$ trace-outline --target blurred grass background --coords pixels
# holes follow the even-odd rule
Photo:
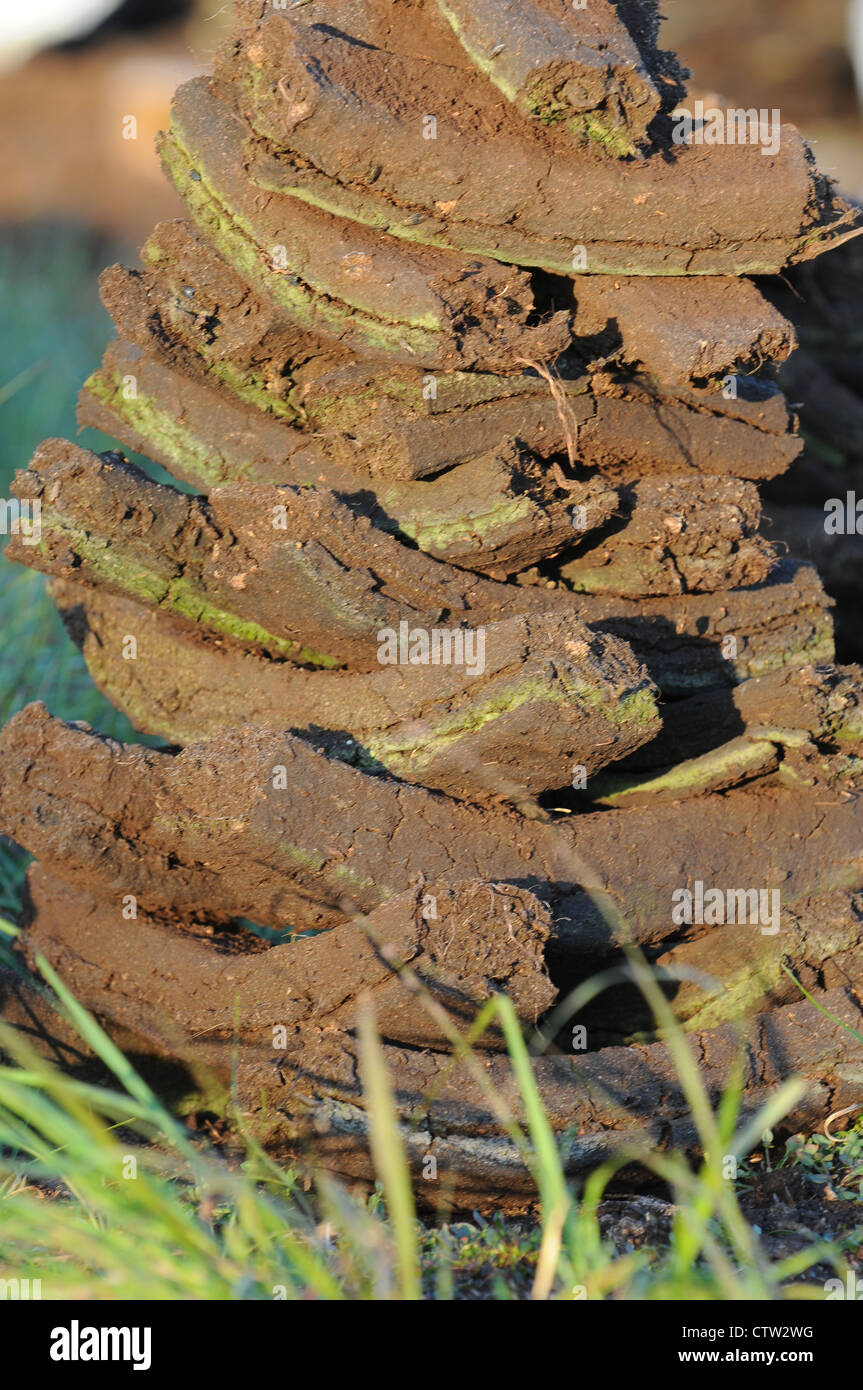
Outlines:
[[[104,265],[134,253],[128,244],[99,237],[74,222],[0,227],[0,322],[6,327],[0,335],[0,497],[7,498],[15,471],[25,466],[40,441],[51,436],[76,437],[75,404],[82,380],[98,363],[111,332],[110,321],[98,298],[97,274]],[[65,634],[42,575],[8,563],[0,557],[0,648],[2,655],[0,690],[0,725],[31,700],[42,700],[60,717],[89,723],[118,738],[135,737],[129,722],[94,688],[80,653]],[[22,880],[29,857],[0,836],[0,912],[16,913]],[[111,441],[94,430],[83,431],[80,442],[97,450],[111,447]]]
[[[7,498],[15,470],[25,467],[41,440],[59,435],[100,451],[117,444],[92,429],[77,433],[76,398],[84,380],[98,364],[114,329],[98,298],[98,272],[115,261],[135,264],[139,245],[156,221],[181,214],[183,208],[163,176],[154,147],[155,133],[167,124],[171,94],[179,83],[205,69],[232,22],[232,4],[206,0],[118,0],[114,11],[94,33],[82,32],[75,15],[77,1],[37,0],[31,28],[69,41],[32,54],[2,49],[3,39],[18,43],[28,29],[27,16],[0,17],[0,498]],[[132,728],[92,686],[82,659],[64,632],[40,576],[9,564],[0,553],[0,725],[30,700],[41,699],[61,718],[86,721],[117,737],[131,737]],[[17,856],[0,839],[0,899],[9,907],[21,875]],[[130,113],[137,119],[137,140],[123,139],[124,121]]]
[[[39,442],[52,435],[76,438],[75,403],[84,376],[98,364],[112,325],[99,300],[96,279],[100,266],[129,252],[129,247],[110,244],[74,224],[0,228],[0,320],[7,328],[0,336],[0,496],[8,497],[14,472],[25,466]],[[64,718],[87,720],[118,736],[130,733],[130,726],[92,686],[81,658],[66,637],[40,575],[5,562],[0,563],[0,630],[3,650],[0,713],[2,723],[31,699],[43,699]],[[81,442],[97,450],[112,446],[107,437],[89,429],[81,434]]]

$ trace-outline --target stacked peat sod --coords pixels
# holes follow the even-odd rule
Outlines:
[[[829,256],[792,269],[786,276],[765,286],[774,304],[797,319],[799,346],[782,366],[779,379],[783,390],[798,411],[805,448],[788,472],[770,483],[765,500],[765,533],[791,557],[815,564],[834,603],[838,648],[845,659],[863,659],[863,638],[859,619],[860,593],[863,582],[863,337],[861,333],[861,306],[863,302],[863,243],[855,239]]]
[[[120,336],[82,393],[81,420],[161,464],[196,495],[154,482],[123,458],[49,440],[17,481],[19,496],[41,502],[40,543],[11,542],[10,555],[51,575],[56,601],[101,690],[167,750],[121,745],[32,705],[9,723],[1,745],[2,829],[33,853],[23,953],[44,955],[127,1046],[235,1083],[240,1103],[276,1151],[313,1150],[342,1174],[370,1173],[355,1033],[357,997],[373,999],[414,1169],[446,1175],[446,1200],[518,1204],[532,1184],[485,1091],[485,1077],[522,1113],[498,1031],[480,1069],[454,1059],[440,1014],[426,1008],[419,986],[464,1023],[492,992],[508,993],[519,1019],[550,1034],[535,1077],[572,1172],[586,1169],[626,1137],[693,1146],[697,1137],[668,1056],[637,989],[609,991],[584,1015],[589,1049],[573,1056],[549,1017],[569,986],[620,960],[624,936],[677,976],[671,1004],[697,1040],[708,1086],[722,1087],[747,1016],[746,1107],[795,1069],[810,1082],[791,1122],[805,1125],[852,1094],[863,1047],[802,998],[783,961],[837,1020],[853,1021],[863,913],[863,678],[835,665],[829,601],[812,566],[779,556],[760,534],[759,484],[784,474],[801,449],[772,366],[792,352],[795,332],[749,276],[776,275],[845,239],[854,222],[791,127],[773,156],[754,145],[674,146],[670,113],[684,91],[675,58],[659,49],[651,0],[595,0],[578,11],[562,0],[317,0],[287,9],[247,0],[213,77],[181,88],[161,153],[191,219],[159,226],[143,249],[142,270],[109,269],[102,289]],[[31,992],[9,990],[8,1015],[45,1029],[71,1059],[77,1046]],[[247,927],[324,933],[272,946]],[[423,662],[435,632],[456,660]]]

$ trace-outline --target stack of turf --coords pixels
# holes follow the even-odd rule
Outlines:
[[[553,1013],[557,995],[636,944],[673,975],[673,1008],[698,1037],[708,1085],[723,1084],[738,1036],[727,1021],[754,1011],[758,1022],[744,1077],[748,1108],[791,1069],[810,1078],[794,1122],[806,1123],[854,1082],[860,1045],[801,998],[782,961],[843,1021],[857,1011],[848,989],[861,953],[863,680],[834,665],[829,603],[811,566],[778,557],[761,535],[758,484],[785,471],[801,448],[771,368],[795,346],[792,327],[748,277],[776,273],[844,239],[853,221],[791,127],[772,157],[755,145],[675,146],[670,112],[684,92],[677,62],[659,48],[652,0],[524,0],[303,0],[289,7],[248,0],[213,76],[180,89],[162,155],[191,219],[158,227],[144,249],[142,271],[108,270],[102,288],[120,335],[82,394],[81,420],[162,464],[197,494],[155,483],[124,459],[49,440],[17,482],[19,496],[41,501],[42,540],[7,553],[52,575],[55,598],[101,689],[165,750],[120,745],[31,706],[7,726],[0,765],[4,830],[34,853],[23,951],[51,959],[84,1002],[128,1044],[228,1080],[275,1150],[314,1149],[342,1173],[367,1174],[366,1119],[354,1037],[358,996],[374,1000],[413,1165],[469,1203],[518,1200],[530,1181],[485,1089],[488,1080],[521,1112],[497,1031],[479,1069],[455,1060],[435,1000],[464,1022],[492,992],[506,992],[524,1026],[540,1022],[551,1050],[535,1061],[536,1080],[573,1172],[592,1164],[626,1133],[692,1145],[692,1120],[640,995],[624,986],[592,1005],[574,1057]],[[314,934],[273,946],[247,926]],[[7,1004],[18,1019],[41,1012],[25,990]]]

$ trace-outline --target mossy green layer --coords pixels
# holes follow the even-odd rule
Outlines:
[[[193,155],[186,149],[175,128],[162,141],[161,151],[166,170],[194,220],[222,256],[252,283],[258,286],[296,321],[313,331],[324,325],[333,336],[340,337],[350,331],[362,334],[370,351],[392,352],[408,350],[420,357],[435,353],[440,346],[442,325],[431,313],[423,313],[399,323],[388,322],[328,294],[321,293],[300,278],[298,273],[278,273],[269,268],[270,256],[258,241],[255,230],[244,216],[223,204],[218,191],[196,165]],[[198,179],[191,179],[192,172],[198,173]]]
[[[176,419],[163,410],[155,399],[139,392],[132,398],[124,393],[124,379],[121,374],[98,368],[86,381],[84,389],[130,427],[161,457],[171,460],[179,475],[208,491],[225,483],[241,481],[250,470],[251,464],[236,463],[214,458],[211,449]]]
[[[720,784],[729,777],[738,777],[742,780],[759,769],[774,750],[774,744],[766,739],[748,741],[737,739],[697,758],[688,760],[658,775],[643,777],[627,777],[605,774],[591,782],[590,798],[618,808],[625,807],[632,798],[654,797],[658,800],[683,799],[701,794]]]
[[[599,110],[587,113],[578,113],[557,98],[546,77],[541,73],[524,89],[519,88],[507,76],[504,68],[497,60],[497,55],[486,54],[469,41],[458,18],[444,0],[438,0],[438,6],[473,64],[508,100],[526,115],[545,124],[563,123],[576,139],[599,145],[612,157],[620,158],[634,153],[635,147],[625,134],[605,120]]]
[[[401,520],[398,525],[399,532],[413,541],[423,552],[444,556],[452,549],[458,551],[466,535],[478,538],[487,548],[492,559],[495,544],[500,532],[541,513],[531,497],[523,496],[490,500],[485,511],[472,510],[469,516],[457,515],[450,518],[438,516],[420,517]],[[380,498],[383,507],[388,505],[386,490],[382,490]]]
[[[194,582],[181,575],[170,579],[156,573],[126,547],[112,545],[110,540],[89,533],[82,527],[49,508],[42,515],[42,536],[36,550],[47,558],[49,554],[48,538],[66,540],[76,555],[81,557],[90,573],[114,592],[118,592],[146,606],[157,607],[238,642],[263,647],[272,653],[296,662],[332,669],[342,664],[336,659],[311,650],[300,643],[274,635],[261,626],[213,604],[202,594]]]
[[[763,655],[748,656],[745,651],[739,660],[733,663],[734,668],[743,679],[765,675],[784,667],[796,667],[810,664],[817,665],[832,665],[835,661],[835,635],[832,621],[827,613],[819,616],[812,615],[813,633],[801,646],[790,651],[780,646],[778,653],[774,647]]]
[[[782,966],[791,956],[792,961],[811,955],[823,966],[832,957],[859,945],[859,922],[849,918],[848,925],[837,934],[833,933],[829,941],[795,941],[791,950],[785,931],[777,937],[756,936],[758,947],[755,962],[751,957],[722,979],[720,992],[676,1009],[687,1032],[715,1027],[732,1020],[743,1018],[752,1013],[763,998],[779,991],[788,982]],[[754,926],[746,929],[757,934],[759,929]]]
[[[513,83],[508,79],[493,56],[485,54],[468,40],[460,20],[445,0],[437,0],[439,10],[449,24],[472,63],[511,103],[515,104],[519,102],[520,93]]]
[[[460,517],[442,511],[442,505],[430,499],[424,511],[418,505],[422,484],[380,484],[376,488],[379,506],[391,520],[382,529],[410,540],[424,551],[444,559],[451,549],[458,552],[465,535],[475,535],[492,552],[498,537],[504,540],[507,529],[540,511],[530,496],[492,498],[483,512]],[[139,392],[134,399],[125,397],[122,376],[99,368],[85,383],[86,390],[132,428],[148,447],[170,461],[178,475],[207,491],[227,483],[241,481],[253,471],[251,462],[216,460],[203,442],[160,408],[156,400]]]
[[[469,223],[449,223],[434,217],[426,208],[392,202],[388,196],[341,183],[315,168],[294,166],[292,151],[281,143],[272,129],[261,128],[256,132],[283,159],[277,173],[267,174],[260,163],[249,172],[252,182],[262,190],[292,196],[330,214],[410,242],[529,268],[540,268],[569,277],[573,277],[573,240],[557,239],[538,247],[535,234],[514,232],[505,226],[489,230]],[[740,242],[723,249],[725,261],[701,270],[698,259],[711,253],[711,247],[661,246],[592,241],[584,242],[588,264],[584,272],[593,275],[664,277],[730,275],[776,275],[780,266],[800,257],[821,241],[842,235],[839,228],[848,225],[851,214],[843,214],[840,219],[783,241],[781,255],[777,248]],[[632,152],[633,147],[619,148],[620,133],[597,116],[573,116],[574,133],[606,149],[615,159]],[[249,78],[249,107],[252,111],[257,107],[255,79]],[[499,233],[502,245],[488,240],[489,232]]]
[[[262,378],[251,372],[242,371],[224,360],[203,358],[207,367],[220,383],[246,404],[292,425],[304,421],[303,413],[294,406],[289,398],[281,397],[272,392]]]
[[[371,756],[399,775],[417,776],[464,738],[529,704],[582,709],[586,718],[600,714],[612,726],[638,728],[658,722],[658,712],[655,697],[648,687],[629,693],[618,700],[609,700],[607,688],[557,672],[557,677],[520,676],[483,698],[473,701],[467,698],[455,709],[438,718],[424,714],[422,735],[403,732],[366,737],[365,747]]]

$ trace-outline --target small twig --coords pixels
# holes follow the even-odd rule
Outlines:
[[[568,400],[560,379],[554,376],[549,367],[531,359],[517,358],[520,363],[534,370],[547,384],[555,404],[558,416],[563,429],[570,469],[574,469],[577,461],[579,425],[574,412]],[[569,491],[577,489],[582,485],[566,477],[557,463],[551,463],[552,471],[556,481],[561,488]]]
[[[833,1122],[858,1110],[863,1109],[863,1102],[845,1107],[832,1113],[827,1119],[824,1124],[824,1135],[833,1143],[838,1142],[838,1138],[831,1133],[830,1127]]]

